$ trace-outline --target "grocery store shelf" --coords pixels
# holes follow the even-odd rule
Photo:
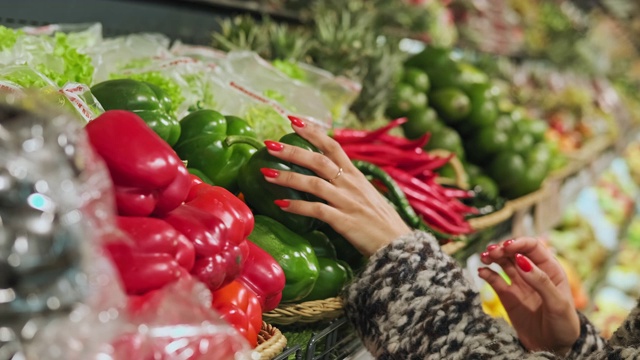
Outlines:
[[[620,132],[625,135],[617,141],[613,141],[610,137],[602,137],[594,139],[580,150],[571,156],[571,160],[566,167],[550,176],[539,191],[526,197],[507,202],[507,206],[511,208],[511,215],[501,222],[480,231],[464,246],[457,246],[454,257],[462,262],[485,247],[490,243],[521,236],[535,236],[544,235],[559,224],[567,207],[574,202],[582,190],[595,184],[600,175],[607,169],[615,158],[622,154],[629,144],[640,136],[640,126]]]
[[[144,32],[154,32],[161,33],[173,40],[179,40],[185,43],[208,46],[211,42],[211,34],[220,27],[221,20],[239,14],[250,14],[257,15],[266,14],[279,21],[297,22],[296,14],[270,8],[255,1],[209,0],[70,0],[61,1],[41,0],[22,0],[18,1],[0,1],[0,25],[11,27],[40,26],[52,24],[102,23],[104,36],[116,36]]]
[[[598,269],[598,270],[594,276],[589,282],[584,284],[587,292],[592,296],[604,285],[604,282],[610,269],[616,264],[618,255],[620,250],[620,243],[619,241],[617,248],[609,254],[608,253],[607,259],[602,267]],[[617,236],[620,241],[624,240],[627,236],[631,224],[637,215],[635,211],[632,211],[629,216],[619,228]]]

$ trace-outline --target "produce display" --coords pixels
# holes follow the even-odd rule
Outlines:
[[[640,113],[636,79],[608,66],[599,67],[589,52],[602,34],[618,33],[607,26],[611,17],[571,9],[552,2],[488,1],[498,10],[492,15],[480,3],[467,1],[400,1],[272,0],[271,8],[297,11],[299,21],[285,22],[245,14],[223,19],[209,46],[187,44],[154,32],[104,37],[101,24],[57,25],[0,29],[0,113],[9,126],[12,139],[0,141],[8,154],[26,162],[27,179],[13,173],[12,194],[0,193],[0,213],[30,234],[28,241],[51,235],[52,247],[42,250],[71,258],[45,278],[70,288],[66,296],[12,263],[19,245],[0,253],[0,268],[12,269],[9,285],[29,304],[11,320],[12,345],[29,356],[45,351],[19,333],[32,317],[42,316],[45,295],[64,302],[50,316],[63,318],[63,325],[77,317],[73,309],[86,309],[78,329],[68,339],[86,342],[85,330],[99,324],[105,338],[91,340],[81,354],[65,347],[56,359],[85,359],[109,346],[108,359],[243,359],[268,357],[264,348],[280,325],[288,340],[275,345],[319,352],[307,344],[342,315],[340,293],[367,261],[346,239],[319,220],[282,211],[280,199],[324,200],[264,180],[276,170],[318,176],[310,170],[272,156],[267,150],[284,143],[319,152],[317,148],[291,130],[291,123],[304,120],[325,130],[410,227],[433,233],[445,251],[474,268],[472,253],[487,243],[508,236],[543,235],[568,275],[577,308],[592,315],[607,336],[621,317],[612,304],[626,309],[637,292],[629,285],[640,272],[633,262],[640,225],[632,218],[637,206],[640,146],[635,141]],[[33,234],[30,223],[13,216],[11,211],[50,213],[49,202],[65,205],[65,220],[80,216],[88,229],[69,229],[69,244],[52,234]],[[517,21],[497,26],[515,34],[506,46],[495,37],[475,38],[473,32],[508,13]],[[493,289],[478,281],[483,307],[491,315],[509,320]],[[61,340],[60,323],[46,321],[38,329],[39,339]],[[563,53],[561,45],[578,39],[592,22],[598,26],[584,42]],[[572,181],[583,187],[572,206],[564,203]],[[543,221],[545,210],[569,208],[549,225]],[[74,193],[63,199],[41,183],[48,179],[63,194],[74,183]],[[582,52],[576,69],[566,66],[575,52]],[[87,297],[86,289],[97,290],[105,302]],[[40,281],[43,289],[30,293],[29,283]],[[102,283],[94,277],[106,273],[114,280]],[[0,172],[14,166],[0,158]],[[626,161],[613,158],[625,149]],[[625,56],[636,52],[620,45]],[[286,321],[302,314],[306,321]],[[610,270],[599,277],[593,276],[602,268]],[[77,282],[86,275],[91,285]]]
[[[482,185],[493,198],[497,187],[499,195],[509,198],[516,198],[538,190],[548,173],[552,152],[545,139],[546,126],[544,122],[527,116],[524,111],[503,106],[505,97],[486,74],[468,62],[455,59],[449,49],[427,47],[421,52],[409,58],[405,63],[403,75],[395,90],[392,102],[386,113],[392,117],[406,116],[409,120],[402,127],[407,138],[417,138],[429,132],[433,140],[426,144],[426,149],[443,149],[453,152],[466,166],[472,186]]]

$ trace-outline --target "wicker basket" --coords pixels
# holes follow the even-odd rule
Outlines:
[[[546,197],[547,193],[546,181],[538,190],[524,196],[508,201],[507,203],[511,208],[514,213],[520,210],[527,209],[529,208]]]
[[[282,353],[287,344],[287,340],[280,330],[269,324],[263,321],[261,330],[258,336],[258,345],[254,350],[254,355],[251,359],[262,360],[270,360]]]
[[[332,298],[305,302],[297,304],[282,304],[277,308],[269,312],[263,314],[263,318],[271,324],[282,325],[290,325],[296,323],[313,323],[321,321],[326,321],[335,319],[339,317],[343,314],[343,308],[341,299],[337,296]]]
[[[470,225],[473,229],[477,231],[486,229],[497,225],[509,219],[513,215],[513,210],[508,201],[500,210],[494,212],[487,215],[469,219],[468,221]]]

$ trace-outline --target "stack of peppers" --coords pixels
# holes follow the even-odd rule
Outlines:
[[[104,160],[109,170],[114,186],[119,228],[133,240],[133,244],[122,240],[105,243],[105,247],[119,271],[126,293],[134,298],[144,296],[182,278],[193,276],[207,285],[213,295],[212,306],[255,347],[262,322],[262,312],[274,309],[280,301],[285,282],[283,270],[273,258],[246,239],[254,228],[254,218],[246,204],[226,189],[205,183],[196,176],[189,173],[173,149],[164,141],[135,113],[119,110],[109,110],[86,125],[86,131],[93,148]]]

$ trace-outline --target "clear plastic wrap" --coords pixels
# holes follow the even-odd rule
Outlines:
[[[274,101],[285,110],[288,114],[301,116],[315,123],[328,129],[332,127],[332,115],[330,111],[325,105],[322,95],[316,88],[293,79],[284,74],[253,52],[245,51],[234,51],[227,54],[227,57],[220,61],[219,65],[226,71],[220,74],[228,82],[235,82],[245,89]]]
[[[184,279],[130,302],[132,331],[126,332],[113,342],[113,353],[109,355],[114,360],[162,360],[179,359],[202,360],[208,359],[227,360],[249,360],[251,352],[248,344],[235,330],[222,320],[211,308],[211,293],[205,285],[192,279]]]
[[[107,168],[91,149],[83,130],[83,122],[67,114],[55,105],[56,99],[41,100],[42,93],[8,93],[1,96],[0,104],[0,359],[42,360],[219,359],[248,359],[249,344],[211,309],[211,295],[203,285],[193,280],[180,281],[141,298],[127,298],[122,290],[118,275],[103,249],[103,244],[112,241],[130,241],[116,226],[113,189]]]
[[[89,149],[79,120],[67,115],[32,93],[5,95],[0,104],[0,138],[0,220],[0,295],[0,332],[5,333],[0,344],[0,359],[90,359],[118,329],[124,297],[110,262],[99,254],[96,230],[92,230],[92,218],[108,217],[113,208],[109,201],[110,181],[105,169]]]

